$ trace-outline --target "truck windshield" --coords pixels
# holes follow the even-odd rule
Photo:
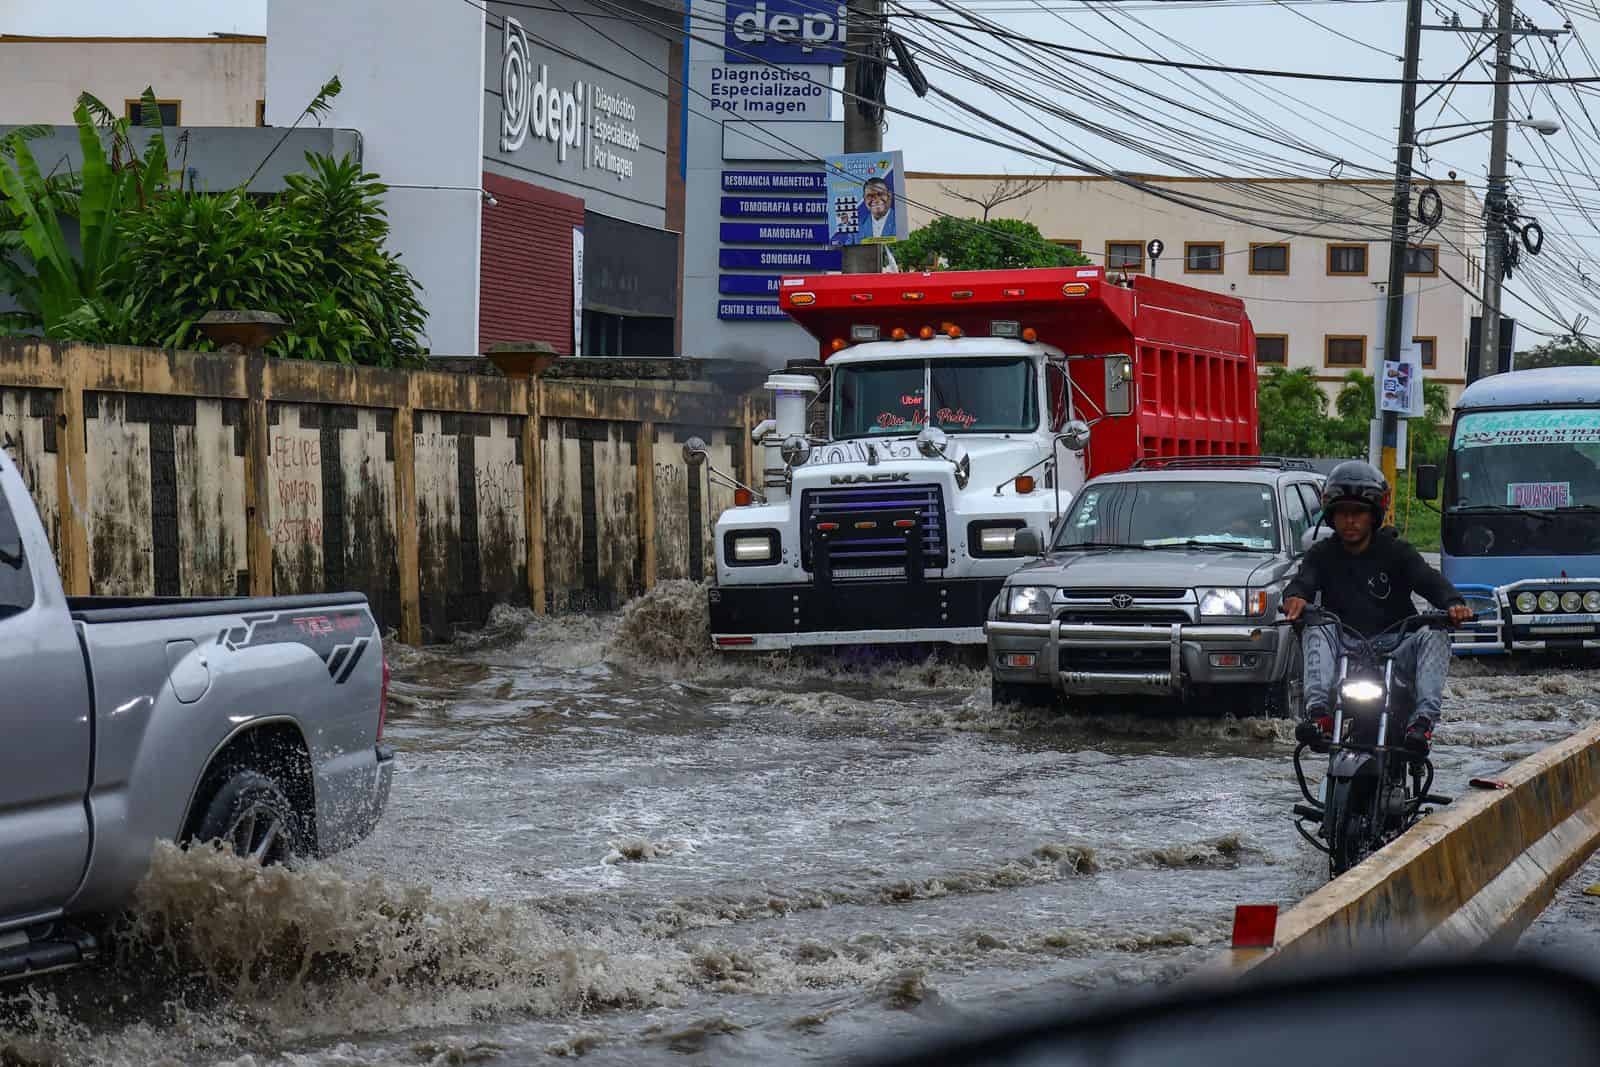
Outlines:
[[[1594,551],[1600,504],[1600,408],[1542,408],[1462,413],[1455,427],[1441,536],[1446,551],[1454,555],[1530,555]]]
[[[1030,432],[1038,427],[1038,407],[1033,362],[1023,358],[1000,358],[904,362],[842,366],[832,375],[835,400],[833,435],[836,439],[916,433],[929,423],[949,433]]]
[[[1062,550],[1078,545],[1123,545],[1142,548],[1189,547],[1265,551],[1275,550],[1279,543],[1272,487],[1262,484],[1152,480],[1117,482],[1088,486],[1081,492],[1056,538],[1055,547]]]

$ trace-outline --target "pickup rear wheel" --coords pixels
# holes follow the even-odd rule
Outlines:
[[[1004,704],[1033,708],[1054,708],[1057,703],[1056,694],[1052,686],[1022,683],[1007,683],[991,680],[992,705],[997,706]]]
[[[273,778],[253,770],[240,769],[232,772],[224,778],[207,803],[189,841],[203,843],[218,841],[238,856],[265,865],[280,863],[303,851],[299,820],[284,790]]]

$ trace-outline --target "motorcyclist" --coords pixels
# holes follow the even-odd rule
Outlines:
[[[1369,638],[1415,614],[1412,595],[1418,593],[1460,625],[1474,617],[1458,590],[1392,529],[1381,526],[1389,504],[1390,488],[1381,471],[1366,462],[1350,461],[1337,465],[1322,490],[1323,516],[1336,535],[1318,542],[1304,554],[1296,575],[1284,591],[1284,615],[1291,620],[1299,619],[1310,601],[1320,593],[1323,607],[1337,615],[1345,625]],[[1405,730],[1403,746],[1419,759],[1430,751],[1433,728],[1439,717],[1451,646],[1445,632],[1424,627],[1407,635],[1392,651],[1394,669],[1410,678],[1417,701]],[[1297,740],[1319,748],[1325,745],[1333,727],[1329,715],[1337,671],[1339,636],[1336,626],[1308,626],[1303,634],[1305,711],[1296,731]]]

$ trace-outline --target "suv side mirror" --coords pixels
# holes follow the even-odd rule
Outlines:
[[[1013,546],[1015,553],[1022,556],[1037,557],[1043,554],[1042,540],[1038,531],[1030,527],[1025,527],[1016,531],[1014,537]]]
[[[1415,495],[1418,500],[1435,501],[1439,498],[1439,469],[1437,465],[1428,464],[1416,466],[1414,474],[1415,481],[1414,485]]]

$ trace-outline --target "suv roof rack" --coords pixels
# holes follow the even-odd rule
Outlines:
[[[1135,461],[1132,469],[1189,469],[1261,467],[1280,470],[1313,471],[1314,467],[1308,460],[1273,456],[1216,455],[1212,456],[1188,456],[1144,457]]]

